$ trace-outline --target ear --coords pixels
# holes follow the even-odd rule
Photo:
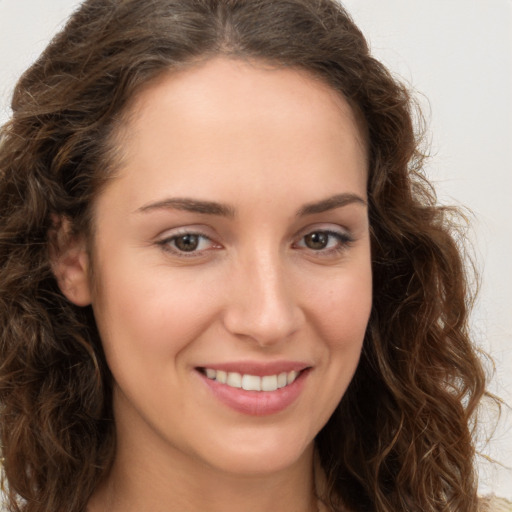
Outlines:
[[[50,259],[53,272],[60,289],[64,296],[73,303],[78,306],[88,306],[91,302],[91,289],[89,271],[89,258],[85,236],[80,236],[73,234],[70,219],[54,216],[53,219],[53,227],[49,233],[50,247]]]

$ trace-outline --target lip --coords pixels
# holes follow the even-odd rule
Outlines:
[[[197,367],[195,372],[215,398],[224,405],[239,413],[254,416],[265,416],[275,414],[285,410],[297,400],[301,393],[310,372],[311,367],[303,363],[295,362],[276,362],[263,364],[254,362],[210,364],[200,368],[208,368],[230,372],[235,372],[260,376],[272,375],[290,371],[296,371],[300,373],[293,383],[273,391],[249,391],[239,388],[235,388],[208,378]]]

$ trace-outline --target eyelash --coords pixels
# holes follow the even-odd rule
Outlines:
[[[306,251],[308,249],[319,256],[329,256],[338,254],[346,250],[354,241],[353,237],[350,234],[327,229],[314,229],[301,236],[300,242],[303,242],[308,236],[317,235],[325,235],[330,238],[334,238],[337,242],[335,247],[329,247],[317,250],[305,247]]]
[[[216,245],[209,236],[197,232],[184,230],[183,232],[179,232],[157,242],[157,244],[163,248],[166,251],[181,257],[190,258],[202,256],[207,249],[198,250],[196,249],[189,251],[181,250],[175,246],[177,240],[187,237],[197,237],[200,241],[201,244],[201,240],[206,241],[210,241],[212,245]],[[214,248],[219,248],[222,246],[218,245]]]
[[[299,247],[302,249],[311,251],[314,255],[329,257],[327,256],[335,255],[346,250],[354,241],[353,237],[349,234],[327,229],[314,229],[306,233],[300,237],[299,241],[293,244],[294,247]],[[196,249],[189,251],[182,250],[176,247],[176,241],[181,238],[190,237],[197,237],[200,245],[200,240],[212,242],[213,249],[221,248],[220,244],[215,244],[211,238],[201,233],[190,231],[183,231],[161,240],[156,243],[164,250],[183,258],[195,258],[203,256],[205,252],[211,250],[210,248],[200,250]],[[334,238],[337,242],[335,247],[322,248],[317,250],[306,247],[304,242],[307,237],[314,235],[324,235],[330,238]]]

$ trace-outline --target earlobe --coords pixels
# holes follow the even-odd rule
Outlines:
[[[89,276],[89,258],[85,236],[72,234],[71,222],[67,218],[55,217],[53,227],[49,234],[50,248],[50,258],[52,270],[61,291],[65,297],[77,306],[86,306],[91,304],[91,290]]]

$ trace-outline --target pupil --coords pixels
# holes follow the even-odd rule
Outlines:
[[[178,237],[175,241],[175,244],[178,249],[182,251],[189,252],[194,251],[197,247],[199,242],[199,238],[197,235],[189,234]]]
[[[320,232],[315,232],[309,234],[305,236],[305,243],[308,248],[317,250],[319,249],[323,249],[327,246],[328,242],[328,234]]]

